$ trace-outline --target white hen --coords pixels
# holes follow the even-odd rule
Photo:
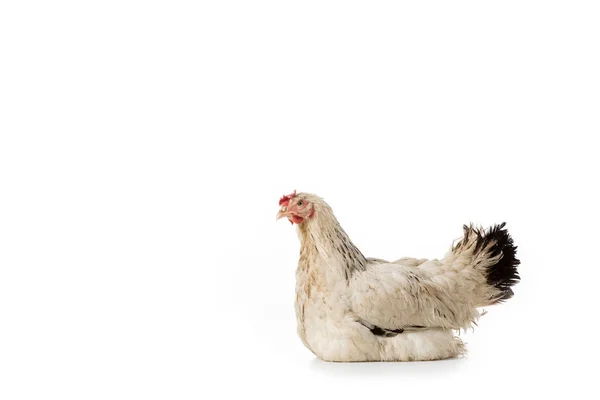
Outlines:
[[[502,223],[486,231],[469,226],[464,226],[464,237],[440,260],[433,260],[405,258],[392,262],[366,257],[356,248],[338,222],[328,204],[315,194],[295,193],[282,197],[277,218],[287,217],[292,222],[297,224],[301,247],[297,271],[296,300],[296,311],[299,335],[306,346],[319,358],[329,361],[401,361],[446,359],[465,353],[464,345],[453,331],[472,326],[480,314],[476,308],[498,303],[514,295],[510,287],[518,282],[516,247]]]

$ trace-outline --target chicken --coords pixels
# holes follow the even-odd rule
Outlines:
[[[322,360],[339,362],[436,360],[456,357],[465,353],[464,343],[455,335],[456,330],[471,328],[481,315],[477,308],[499,303],[513,296],[511,287],[520,280],[517,270],[516,248],[503,223],[487,230],[465,225],[463,238],[454,244],[442,260],[404,258],[391,262],[380,259],[365,257],[353,243],[338,222],[329,205],[321,198],[312,194],[295,192],[280,199],[277,219],[286,217],[292,224],[296,224],[301,245],[300,257],[296,273],[296,312],[298,333],[305,346]]]

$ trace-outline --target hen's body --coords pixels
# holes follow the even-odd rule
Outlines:
[[[306,346],[318,357],[328,361],[398,361],[443,359],[457,356],[465,352],[463,343],[453,334],[453,330],[469,327],[479,316],[478,307],[496,303],[512,296],[510,286],[517,281],[515,249],[503,225],[485,232],[465,226],[465,237],[441,260],[432,260],[404,258],[391,263],[380,259],[367,259],[352,243],[325,202],[314,195],[298,194],[295,201],[309,201],[314,209],[309,217],[297,226],[302,248],[297,271],[296,308],[299,335]]]
[[[308,271],[311,267],[325,271],[330,264],[316,264],[300,266],[297,272],[297,288],[296,311],[299,335],[306,346],[321,359],[328,361],[393,361],[430,360],[454,357],[464,352],[463,344],[450,330],[442,329],[419,330],[420,328],[397,334],[392,331],[387,338],[386,333],[372,325],[366,325],[352,309],[352,288],[344,283],[328,281],[327,276],[315,277],[311,276]]]

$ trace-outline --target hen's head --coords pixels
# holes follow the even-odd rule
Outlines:
[[[305,193],[296,193],[295,190],[292,194],[284,195],[279,201],[280,210],[277,215],[277,220],[283,217],[287,217],[291,224],[300,224],[314,216],[315,212],[315,203],[319,200],[316,196]]]

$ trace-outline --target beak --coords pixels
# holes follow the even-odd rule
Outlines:
[[[282,207],[277,214],[276,219],[277,220],[281,219],[282,218],[287,216],[287,209],[286,207]]]

